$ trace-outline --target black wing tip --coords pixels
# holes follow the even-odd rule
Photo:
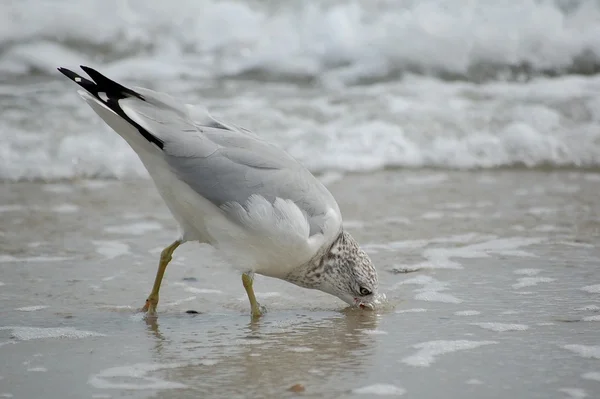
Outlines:
[[[69,69],[63,67],[59,67],[56,69],[64,75],[73,80],[77,77],[81,77],[76,73],[74,72]]]
[[[110,79],[102,74],[96,70],[90,67],[84,65],[80,65],[80,68],[89,75],[96,84],[101,87],[103,91],[114,93],[122,93],[131,96],[135,97],[143,101],[146,101],[144,97],[140,94],[131,89],[120,84]]]
[[[84,65],[80,65],[80,68],[89,75],[92,76],[89,74],[94,74],[103,76],[101,73],[94,69],[90,67]]]
[[[143,101],[147,100],[140,94],[135,91],[124,86],[110,79],[91,67],[80,65],[80,67],[92,80],[83,77],[69,69],[62,67],[58,67],[57,70],[70,79],[82,86],[91,84],[97,87],[99,91],[116,94],[120,93],[135,97]]]
[[[66,68],[62,67],[57,67],[58,71],[77,84],[85,89],[89,91],[93,91],[93,90],[96,85],[95,83]]]
[[[71,70],[67,68],[63,67],[57,67],[57,70],[65,75],[69,76],[70,75],[79,76],[78,74]],[[87,73],[89,69],[91,71],[99,74],[100,73],[91,68],[83,65],[80,65],[80,68]]]
[[[93,95],[100,101],[137,129],[143,137],[161,149],[164,149],[164,143],[160,138],[156,137],[126,115],[115,100],[129,96],[133,96],[138,98],[143,101],[146,99],[138,93],[106,77],[92,68],[81,65],[80,67],[89,75],[92,80],[87,79],[72,71],[63,67],[57,67],[58,71],[73,81]],[[103,100],[99,95],[100,91],[104,93],[109,97],[109,100]],[[115,96],[111,100],[111,96]]]

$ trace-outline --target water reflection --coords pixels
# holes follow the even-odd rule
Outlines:
[[[380,315],[376,312],[367,312],[359,310],[347,310],[343,312],[325,312],[277,315],[270,315],[264,319],[248,322],[247,318],[215,315],[162,320],[160,324],[157,320],[148,320],[148,330],[154,342],[155,361],[159,363],[183,363],[182,367],[165,371],[168,375],[166,379],[186,384],[189,388],[187,393],[181,391],[176,394],[185,397],[192,392],[204,395],[230,397],[237,395],[249,397],[273,395],[278,398],[292,385],[302,383],[309,394],[311,386],[319,386],[322,395],[324,389],[336,392],[336,382],[367,372],[376,351],[377,337],[363,332],[377,328]],[[172,390],[168,397],[177,397]]]

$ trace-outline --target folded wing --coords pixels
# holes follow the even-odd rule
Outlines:
[[[91,68],[82,67],[94,81],[83,78],[71,71],[61,68],[60,71],[80,85],[100,103],[128,122],[149,145],[144,151],[154,152],[156,157],[161,157],[176,177],[185,183],[195,192],[212,203],[247,228],[258,228],[257,222],[262,218],[261,211],[266,212],[265,204],[271,204],[270,218],[297,218],[302,214],[308,226],[308,239],[314,236],[320,246],[329,244],[341,230],[341,216],[337,203],[329,191],[306,169],[286,152],[244,129],[218,121],[188,105],[180,103],[169,95],[142,88],[130,89],[110,80]]]

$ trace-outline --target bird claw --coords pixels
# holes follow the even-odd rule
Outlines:
[[[251,310],[251,314],[252,318],[258,318],[262,316],[266,313],[267,313],[267,309],[265,306],[258,304],[257,305],[257,306]]]

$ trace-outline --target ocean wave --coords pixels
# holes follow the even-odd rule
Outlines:
[[[248,128],[283,148],[314,172],[360,172],[391,168],[489,169],[513,167],[557,169],[600,169],[600,76],[590,77],[575,76],[556,78],[542,78],[526,83],[489,83],[484,85],[465,82],[446,82],[434,78],[413,76],[399,82],[349,88],[336,92],[321,89],[266,85],[257,90],[243,82],[219,89],[217,97],[209,97],[204,90],[173,94],[187,102],[205,105],[217,117]],[[0,180],[51,180],[84,177],[120,178],[147,177],[147,173],[132,149],[80,100],[66,80],[47,86],[32,85],[37,89],[16,95],[20,105],[11,110],[4,110],[0,119]]]
[[[0,180],[50,180],[89,177],[114,178],[147,177],[147,172],[131,149],[79,99],[70,83],[61,78],[55,68],[89,64],[115,80],[166,91],[187,102],[206,105],[214,115],[248,128],[283,147],[313,171],[365,171],[389,168],[427,168],[466,169],[510,167],[600,169],[600,61],[600,3],[574,0],[518,1],[479,0],[460,7],[450,0],[397,0],[301,2],[182,0],[175,5],[157,0],[22,1],[0,3],[0,142]]]
[[[600,4],[595,0],[513,1],[480,0],[459,5],[452,0],[384,0],[339,2],[335,1],[297,2],[288,3],[247,1],[181,0],[174,4],[158,0],[83,0],[76,2],[61,0],[24,0],[0,3],[0,75],[7,79],[34,73],[51,74],[58,63],[73,66],[92,61],[118,77],[189,76],[199,78],[246,78],[272,80],[302,80],[330,83],[368,83],[397,77],[407,72],[474,81],[524,79],[539,75],[594,74],[600,70]],[[128,67],[133,64],[145,67],[132,72]]]

